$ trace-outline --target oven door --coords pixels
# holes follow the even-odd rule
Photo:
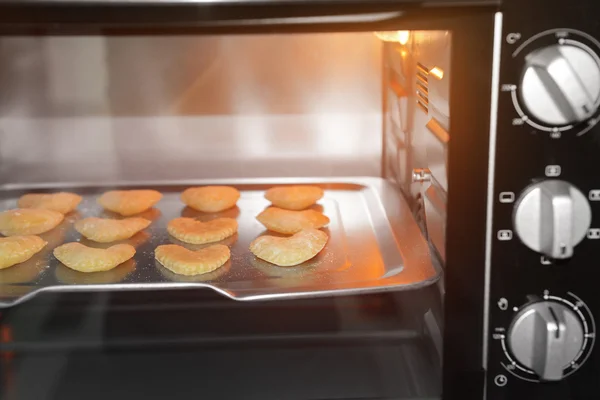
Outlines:
[[[432,340],[440,341],[439,332],[429,332],[425,318],[439,312],[439,295],[433,290],[407,294],[390,294],[251,303],[232,301],[210,291],[182,291],[43,295],[13,309],[3,311],[2,320],[3,374],[2,398],[35,399],[100,399],[124,397],[186,399],[197,396],[228,399],[438,399],[441,392],[440,355]]]
[[[9,399],[89,399],[133,397],[183,399],[199,396],[229,399],[480,399],[483,392],[483,331],[486,200],[495,1],[409,1],[360,3],[348,1],[274,2],[160,2],[126,1],[5,2],[0,5],[0,33],[13,40],[69,36],[75,41],[81,36],[105,37],[140,36],[147,37],[269,33],[279,34],[429,30],[449,31],[452,37],[451,79],[448,96],[452,119],[447,121],[452,138],[446,144],[447,179],[444,183],[445,232],[426,237],[433,249],[442,250],[443,271],[441,283],[412,290],[363,294],[315,295],[310,298],[235,301],[209,290],[112,291],[98,290],[40,294],[17,305],[0,310],[1,397]],[[63,111],[60,104],[48,112],[28,90],[29,96],[2,96],[0,106],[21,118],[33,109],[36,124],[27,124],[27,133],[37,129],[49,135],[41,142],[48,148],[57,147],[51,141],[62,133],[44,131],[45,119]],[[6,80],[8,86],[50,84],[18,75],[37,59],[27,57],[40,49],[34,46],[23,53],[8,45],[0,37],[0,50],[15,57],[14,61],[24,68],[9,71],[15,79]],[[124,110],[109,98],[102,109],[85,109],[90,92],[81,93],[81,106],[68,121],[78,123],[78,114],[120,113],[119,117],[149,117],[136,105]],[[363,166],[359,151],[369,149],[367,145],[354,148],[341,163],[356,162],[351,170],[390,180],[379,171]],[[301,163],[291,157],[278,160],[281,176],[301,176]],[[99,121],[98,130],[118,131],[111,121]],[[53,172],[50,168],[34,178],[48,184]],[[80,177],[83,172],[71,167],[61,176]],[[368,132],[381,143],[387,143],[381,131]],[[261,175],[260,167],[249,172],[240,167],[238,173]],[[412,194],[398,185],[398,193],[410,200]],[[377,160],[384,163],[390,148],[385,147]],[[90,48],[86,52],[100,62],[103,57]],[[131,177],[145,172],[131,164]],[[329,159],[326,171],[336,171],[337,165]],[[383,99],[380,129],[388,103]],[[135,94],[120,89],[123,97],[135,98]],[[93,74],[82,70],[80,75],[93,80]],[[62,74],[63,79],[78,79],[76,68],[70,78]],[[122,142],[125,151],[136,146]],[[326,146],[325,157],[336,146]],[[5,182],[7,188],[23,182]],[[132,73],[131,82],[143,78]]]

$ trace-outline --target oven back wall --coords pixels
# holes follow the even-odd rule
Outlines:
[[[381,43],[371,32],[359,33],[284,35],[128,37],[6,37],[0,39],[0,178],[1,184],[83,181],[87,182],[277,176],[380,176],[381,154]]]

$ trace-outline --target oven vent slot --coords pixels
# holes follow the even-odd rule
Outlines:
[[[417,103],[420,108],[426,113],[428,113],[428,108],[429,102],[428,98],[429,94],[428,89],[428,80],[429,72],[428,68],[421,64],[422,63],[417,63],[416,70],[416,93]]]

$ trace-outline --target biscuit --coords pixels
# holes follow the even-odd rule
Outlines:
[[[279,266],[294,266],[300,264],[313,258],[323,249],[327,242],[328,237],[325,232],[315,229],[307,229],[286,238],[267,236],[261,236],[254,240],[250,245],[249,249],[258,258]]]
[[[37,235],[51,230],[58,226],[64,219],[64,215],[56,211],[41,209],[14,209],[6,211],[0,213],[0,233],[5,236]]]
[[[220,244],[210,246],[196,251],[191,251],[179,245],[159,245],[155,250],[155,257],[158,262],[169,270],[177,274],[189,276],[207,273],[215,270],[225,264],[230,259],[230,251],[228,247]]]
[[[104,243],[98,242],[82,237],[78,242],[84,245],[90,247],[102,249],[107,249],[117,244],[127,244],[137,249],[142,245],[147,242],[150,237],[149,233],[145,231],[141,231],[134,235],[128,239],[111,242]]]
[[[227,186],[206,186],[204,187],[199,187],[189,188],[184,191],[181,196],[182,201],[187,205],[192,208],[199,211],[211,213],[212,212],[219,212],[234,207],[240,197],[240,192],[235,188]]]
[[[130,259],[135,255],[135,248],[127,244],[118,244],[106,249],[91,248],[77,242],[72,242],[60,246],[55,249],[53,253],[56,258],[66,266],[74,270],[82,272],[92,272],[107,271],[112,269]]]
[[[67,214],[74,210],[82,200],[82,197],[74,193],[62,192],[46,194],[26,194],[20,197],[18,201],[18,207],[23,208],[45,209]]]
[[[89,217],[78,221],[74,225],[76,230],[85,237],[90,240],[101,243],[106,243],[128,239],[149,226],[151,221],[141,218],[135,217],[131,217],[119,220],[115,219],[105,219],[93,217]]]
[[[0,270],[6,268],[22,263],[28,260],[46,246],[47,242],[37,236],[16,236],[5,238],[0,238]]]
[[[175,273],[168,269],[164,267],[161,263],[156,260],[157,268],[162,276],[166,279],[170,281],[181,282],[202,282],[213,281],[223,276],[228,273],[231,269],[231,261],[229,260],[225,262],[222,266],[213,271],[201,274],[193,275],[183,275]]]
[[[194,219],[181,217],[171,220],[167,226],[167,231],[175,238],[183,242],[191,244],[202,244],[216,242],[224,239],[233,235],[237,232],[238,224],[235,219],[227,218],[220,218],[205,222],[198,221]]]
[[[152,222],[158,220],[162,215],[161,211],[157,208],[153,207],[135,215],[135,217],[144,219],[148,220]],[[102,210],[104,211],[98,215],[99,218],[112,219],[121,219],[130,218],[114,212],[106,210]]]
[[[287,210],[275,207],[270,207],[260,213],[256,218],[260,222],[268,229],[275,232],[286,234],[294,234],[302,230],[312,228],[316,229],[326,226],[330,221],[328,217],[316,211],[312,210],[295,211]]]
[[[149,209],[161,199],[163,195],[159,192],[154,190],[122,190],[118,191],[108,191],[101,195],[97,202],[105,209],[119,214],[123,216],[129,216],[141,213]]]
[[[270,201],[273,205],[283,209],[294,210],[302,210],[307,208],[314,204],[323,197],[324,193],[323,189],[315,186],[283,186],[272,188],[266,191],[265,198]]]

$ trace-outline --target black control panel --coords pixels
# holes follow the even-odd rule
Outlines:
[[[596,339],[600,313],[600,288],[595,278],[600,264],[600,23],[600,2],[579,0],[567,2],[555,0],[509,0],[503,4],[503,28],[493,207],[492,242],[490,277],[486,396],[487,400],[508,399],[580,400],[600,398],[600,348]]]

